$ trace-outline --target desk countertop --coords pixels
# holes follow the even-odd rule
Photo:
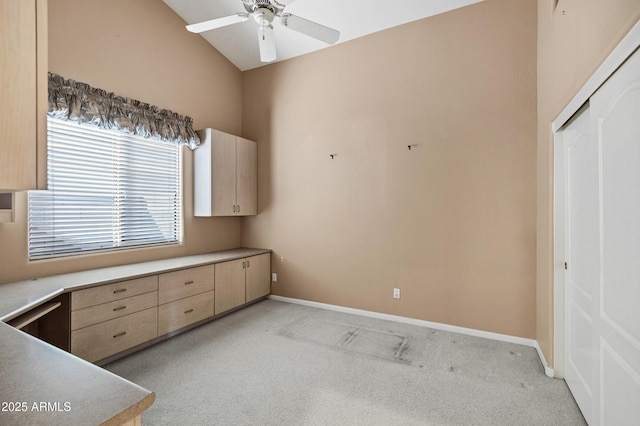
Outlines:
[[[271,250],[246,248],[240,248],[205,254],[166,259],[90,270],[4,284],[0,284],[0,321],[6,322],[61,294],[84,288],[165,272],[208,264],[223,262],[270,252]]]
[[[0,324],[0,369],[1,373],[0,400],[0,423],[6,425],[120,425],[134,418],[151,406],[155,398],[155,394],[122,378],[5,324]]]

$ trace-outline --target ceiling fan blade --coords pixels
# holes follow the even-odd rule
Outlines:
[[[259,43],[260,57],[262,62],[273,62],[276,58],[276,48],[275,44],[274,31],[272,25],[262,26],[258,27]]]
[[[194,24],[188,25],[186,27],[187,30],[194,33],[199,33],[226,26],[245,21],[249,18],[249,15],[245,13],[237,13],[229,16],[206,21]]]
[[[339,40],[340,32],[336,30],[298,16],[289,14],[283,14],[281,18],[281,23],[286,27],[293,30],[314,38],[329,44],[333,44]]]

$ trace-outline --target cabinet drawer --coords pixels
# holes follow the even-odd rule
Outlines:
[[[76,310],[133,296],[158,290],[158,276],[154,275],[146,277],[104,285],[72,292],[71,301],[72,310]]]
[[[159,288],[158,303],[162,304],[205,292],[214,290],[214,265],[207,265],[201,267],[191,268],[168,273],[160,274],[159,279]]]
[[[204,293],[165,304],[158,307],[158,335],[160,336],[207,318],[213,316],[214,310],[214,291],[209,291]]]
[[[86,308],[77,310],[71,312],[71,329],[74,330],[130,314],[157,306],[157,291],[151,292]]]
[[[71,332],[71,353],[90,362],[97,361],[157,337],[157,308],[148,309]]]

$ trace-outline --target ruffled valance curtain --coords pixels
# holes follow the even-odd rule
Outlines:
[[[49,116],[64,120],[70,120],[93,125],[106,129],[115,130],[148,138],[169,141],[179,144],[184,144],[195,150],[199,145],[200,141],[192,126],[192,118],[185,116],[135,100],[119,96],[104,90],[93,88],[87,84],[64,78],[56,74],[49,73],[48,92]]]

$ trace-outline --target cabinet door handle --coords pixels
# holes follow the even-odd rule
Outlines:
[[[114,335],[113,334],[113,338],[116,338],[124,336],[126,333],[126,331],[124,331],[119,333],[118,333]]]
[[[240,213],[240,205],[237,205],[237,212]]]
[[[117,307],[112,310],[115,311],[113,312],[122,310],[126,309],[126,305],[118,307]]]
[[[194,283],[194,281],[190,280],[192,281],[187,281],[183,284],[186,285],[190,285]]]
[[[242,268],[245,269],[246,267],[246,262],[243,261],[242,264]]]
[[[185,311],[184,314],[186,314],[190,313],[194,311],[194,309],[189,309]]]
[[[120,288],[122,289],[117,289],[113,291],[114,294],[126,292],[127,289],[125,288]]]
[[[250,266],[250,261],[247,260],[247,268],[251,267]]]

